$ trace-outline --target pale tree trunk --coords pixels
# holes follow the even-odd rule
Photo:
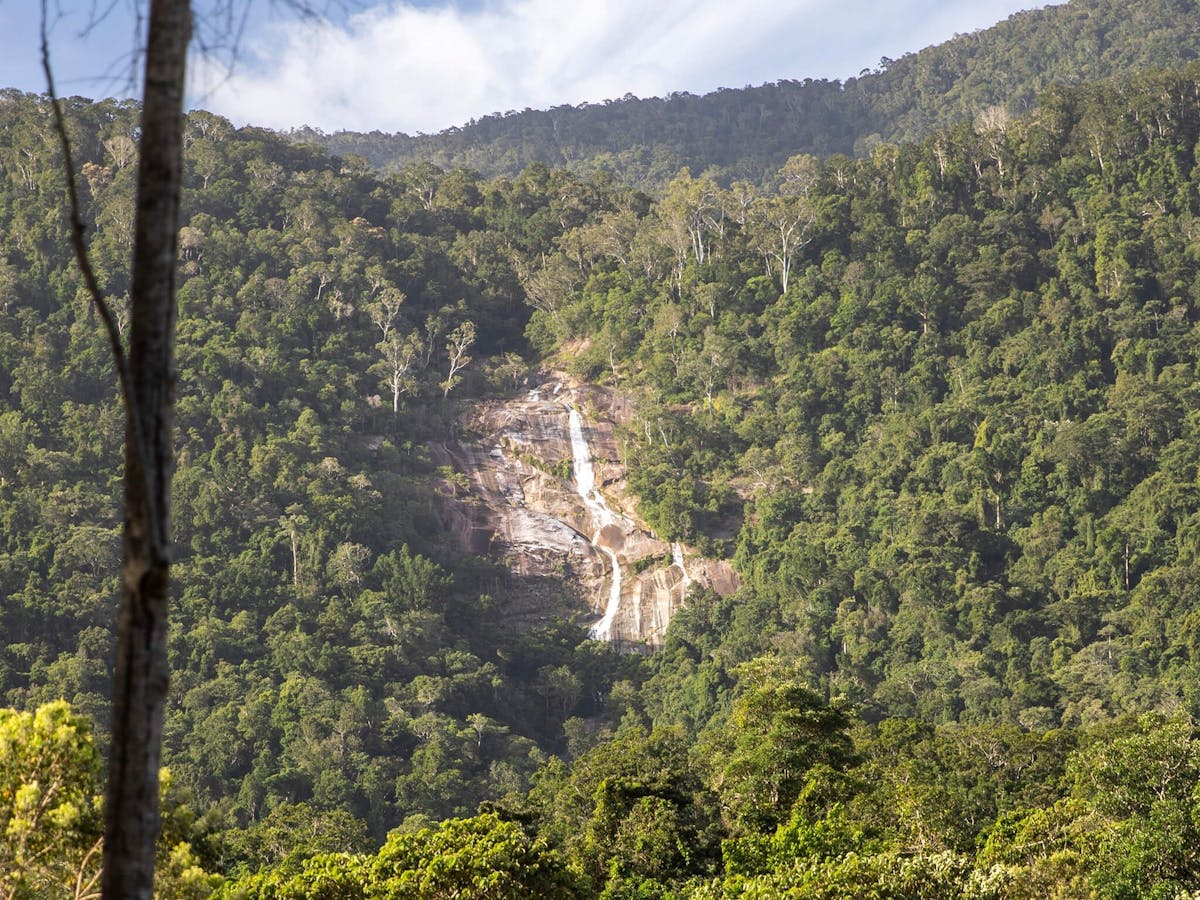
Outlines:
[[[166,643],[170,538],[169,497],[173,463],[175,276],[183,138],[183,109],[186,53],[191,31],[190,0],[150,0],[145,53],[145,69],[131,293],[126,414],[124,559],[112,715],[113,719],[105,813],[103,896],[106,900],[148,900],[152,897],[156,844],[159,828],[159,775],[163,716],[168,679]]]

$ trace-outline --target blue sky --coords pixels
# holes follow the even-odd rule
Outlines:
[[[1037,0],[472,0],[468,2],[351,2],[348,8],[331,0],[331,16],[319,21],[297,19],[284,0],[233,0],[233,7],[247,16],[235,56],[226,49],[227,20],[209,21],[200,38],[216,50],[194,56],[191,102],[235,121],[277,128],[310,125],[327,130],[438,131],[490,113],[605,100],[625,95],[660,96],[673,91],[704,92],[789,78],[844,78],[893,57],[999,22],[1018,10],[1048,5]],[[52,54],[60,93],[93,97],[134,94],[130,48],[136,46],[135,0],[52,0]],[[0,85],[41,92],[45,87],[38,54],[40,7],[38,0],[0,0]],[[198,9],[231,7],[227,0],[194,0]],[[91,17],[112,5],[112,10],[98,26],[88,30]]]

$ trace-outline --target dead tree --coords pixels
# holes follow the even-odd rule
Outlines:
[[[173,463],[175,284],[184,120],[185,65],[192,25],[190,0],[150,0],[146,28],[144,82],[127,350],[112,311],[102,295],[88,258],[68,135],[52,77],[43,5],[43,62],[66,167],[74,249],[86,285],[107,332],[126,413],[123,558],[103,849],[102,896],[107,900],[151,900],[159,823],[159,777],[164,709],[167,687],[167,606],[171,549],[169,501]]]
[[[126,393],[124,554],[113,703],[113,727],[106,798],[103,891],[104,900],[152,898],[156,843],[159,830],[159,776],[164,709],[168,680],[167,653],[167,608],[170,554],[170,485],[174,467],[173,438],[175,380],[176,268],[184,121],[185,65],[192,24],[189,0],[149,0],[132,277]]]

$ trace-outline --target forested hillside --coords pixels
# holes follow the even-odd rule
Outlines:
[[[1030,113],[957,124],[916,143],[877,145],[867,157],[792,155],[765,186],[678,173],[658,198],[538,165],[498,180],[416,164],[386,176],[200,112],[190,116],[181,280],[177,587],[173,613],[164,897],[910,897],[1175,896],[1200,890],[1197,592],[1200,322],[1200,67],[1045,92]],[[94,866],[96,757],[103,750],[116,565],[119,415],[106,349],[71,268],[53,139],[43,101],[10,92],[0,99],[0,327],[0,689],[13,711],[0,712],[1,888],[15,894],[85,880]],[[744,583],[727,599],[694,589],[658,653],[643,658],[586,639],[574,586],[563,579],[536,610],[495,560],[456,557],[440,530],[436,490],[454,476],[434,469],[425,449],[457,428],[462,404],[513,390],[534,366],[559,366],[625,394],[635,409],[621,440],[640,511],[661,535],[734,560]],[[71,102],[94,259],[112,297],[124,295],[135,108]]]
[[[653,386],[629,445],[631,480],[643,497],[642,511],[667,539],[726,541],[750,587],[726,626],[704,635],[792,658],[826,687],[884,716],[901,713],[935,721],[1006,720],[1039,727],[1085,724],[1116,714],[1188,702],[1197,674],[1188,617],[1196,508],[1196,368],[1195,148],[1199,124],[1196,70],[1047,94],[1029,118],[939,133],[920,145],[882,145],[867,160],[794,158],[780,173],[778,193],[761,197],[743,183],[726,190],[683,173],[631,235],[625,258],[567,239],[538,275],[559,278],[560,293],[542,299],[528,330],[538,347],[584,344],[572,359],[580,374]],[[664,710],[686,718],[697,711],[664,694]],[[706,652],[694,661],[704,670],[725,654]],[[637,252],[658,237],[659,254]]]
[[[1014,116],[1030,109],[1037,94],[1054,84],[1075,85],[1162,67],[1177,67],[1200,57],[1200,6],[1193,0],[1072,0],[1064,4],[1019,13],[991,28],[891,60],[846,81],[804,79],[719,91],[702,96],[678,92],[664,98],[622,98],[575,107],[499,112],[434,135],[296,131],[294,139],[319,143],[338,155],[357,154],[384,170],[420,161],[448,169],[469,168],[487,176],[514,175],[534,161],[583,173],[605,170],[624,180],[658,190],[684,166],[725,183],[737,178],[761,183],[795,153],[862,155],[881,139],[891,142],[920,140],[933,130],[972,120],[998,106]]]
[[[506,570],[490,560],[456,558],[441,536],[427,442],[450,432],[459,397],[509,387],[522,372],[524,306],[518,275],[524,260],[548,253],[561,230],[633,199],[542,169],[500,185],[457,174],[428,184],[414,174],[384,181],[263,132],[198,113],[190,116],[180,269],[178,472],[175,478],[176,560],[166,757],[176,788],[238,827],[229,859],[269,860],[288,850],[272,842],[298,828],[324,829],[309,849],[366,847],[404,819],[469,813],[483,799],[521,791],[547,752],[563,747],[562,723],[571,713],[592,713],[625,662],[586,638],[576,619],[588,611],[570,584],[561,584],[557,608],[516,607]],[[118,569],[121,415],[107,344],[74,270],[63,207],[63,181],[47,104],[12,91],[0,98],[1,235],[0,461],[0,688],[7,703],[21,708],[64,697],[105,732]],[[94,261],[104,288],[123,316],[132,206],[135,106],[77,101],[69,104]],[[463,347],[459,370],[450,373],[450,354]]]

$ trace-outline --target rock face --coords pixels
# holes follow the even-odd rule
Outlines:
[[[540,385],[517,398],[478,404],[465,425],[471,437],[433,449],[437,463],[455,471],[443,484],[445,520],[463,552],[499,559],[517,576],[570,576],[579,583],[594,615],[591,636],[630,645],[658,646],[671,618],[693,585],[706,585],[725,595],[737,588],[737,576],[726,563],[700,558],[684,547],[660,541],[636,516],[632,498],[623,490],[625,473],[615,435],[615,423],[629,415],[628,405],[606,388],[573,385],[549,376]]]

